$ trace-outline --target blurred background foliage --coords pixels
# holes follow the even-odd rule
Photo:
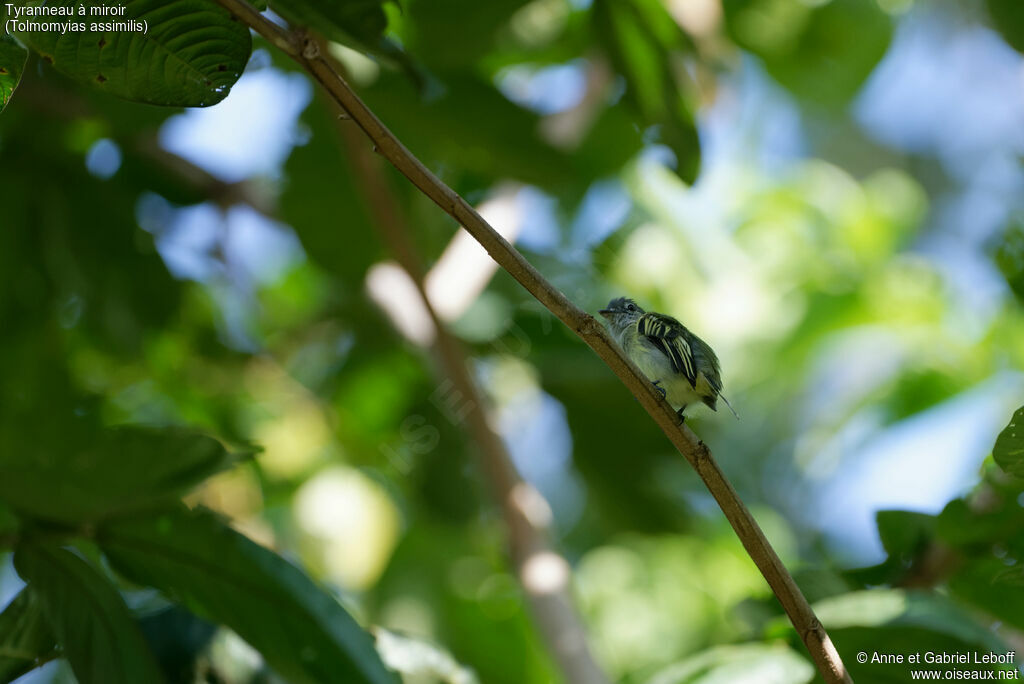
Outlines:
[[[743,419],[696,411],[690,423],[714,452],[812,602],[858,682],[908,681],[906,665],[856,664],[857,651],[1024,651],[1024,484],[1015,432],[993,460],[993,445],[1024,395],[1024,18],[1018,0],[430,0],[404,0],[399,4],[349,3],[350,13],[323,17],[316,3],[282,2],[281,14],[323,30],[360,94],[407,146],[517,244],[544,275],[590,312],[622,293],[680,318],[719,351],[727,395]],[[66,444],[94,443],[102,426],[139,424],[196,428],[256,458],[212,477],[187,499],[225,514],[246,535],[296,560],[398,649],[410,638],[436,667],[407,681],[549,682],[560,679],[534,627],[505,554],[505,539],[449,386],[433,374],[422,310],[379,236],[373,203],[388,203],[411,224],[437,310],[468,345],[493,418],[522,474],[547,497],[597,659],[618,682],[810,682],[815,674],[781,611],[698,479],[604,365],[483,255],[455,237],[454,223],[388,168],[382,194],[369,194],[338,115],[288,60],[257,38],[247,69],[222,104],[190,111],[128,103],[77,85],[34,55],[0,121],[0,356],[3,451],[30,459]],[[275,681],[245,642],[146,591],[125,594],[170,681]],[[0,497],[47,510],[60,488],[4,493]],[[7,553],[0,569],[0,606],[15,597],[22,584]],[[24,682],[67,681],[71,672],[59,660],[25,676]],[[12,520],[0,507],[0,539]]]

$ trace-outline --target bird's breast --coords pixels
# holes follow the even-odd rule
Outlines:
[[[646,376],[666,391],[666,399],[676,409],[694,402],[700,401],[701,397],[690,384],[684,374],[675,372],[670,360],[664,353],[645,338],[641,338],[625,347],[626,353]]]

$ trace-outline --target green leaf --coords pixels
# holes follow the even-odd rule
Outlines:
[[[79,523],[99,520],[115,514],[162,505],[176,499],[198,482],[231,464],[231,459],[222,445],[214,439],[177,428],[120,427],[105,430],[89,445],[56,443],[36,449],[16,443],[17,436],[0,436],[0,498],[20,513],[47,520],[68,523]]]
[[[54,657],[57,648],[55,639],[44,618],[40,604],[34,593],[24,588],[0,614],[0,682],[9,682]]]
[[[201,619],[179,606],[172,604],[158,611],[139,618],[139,626],[152,652],[167,680],[174,682],[196,682],[198,661],[202,659],[218,629],[217,625]]]
[[[15,543],[16,536],[19,530],[20,522],[11,509],[0,500],[0,552],[12,549]]]
[[[1006,564],[1006,559],[988,558],[972,558],[964,565],[959,567],[949,581],[949,587],[951,594],[967,604],[974,606],[1018,629],[1024,628],[1024,571],[1019,567]]]
[[[593,11],[598,30],[616,65],[627,81],[627,93],[645,125],[658,125],[662,142],[671,148],[677,159],[677,172],[684,181],[693,183],[700,167],[700,149],[694,114],[696,105],[695,86],[687,78],[681,64],[674,63],[693,50],[689,40],[665,9],[664,5],[656,0],[595,0]]]
[[[1006,485],[1014,483],[1019,486],[999,491],[1004,488],[997,483],[988,482],[984,506],[972,506],[962,497],[949,502],[937,518],[936,531],[939,537],[945,544],[955,547],[969,547],[974,546],[991,549],[993,544],[1005,546],[1010,545],[1020,539],[1020,531],[1024,525],[1024,510],[1017,502],[1020,481],[1006,481]]]
[[[161,682],[162,678],[134,619],[115,588],[85,561],[65,549],[37,544],[28,544],[17,549],[14,561],[18,573],[29,583],[29,589],[38,599],[43,614],[80,684],[137,684],[141,682]]]
[[[489,0],[485,2],[466,2],[462,0],[407,0],[402,3],[403,15],[408,17],[407,23],[413,30],[409,31],[408,40],[411,52],[428,64],[431,69],[441,72],[453,73],[457,72],[468,73],[476,71],[480,61],[493,53],[503,31],[516,11],[527,4],[527,0]],[[452,41],[452,27],[458,27],[459,40]]]
[[[854,592],[822,600],[814,604],[814,611],[828,630],[855,627],[919,627],[950,636],[963,642],[995,649],[1003,645],[991,631],[982,626],[963,609],[949,599],[937,594],[893,589],[877,589]]]
[[[907,654],[927,651],[947,653],[980,650],[1002,653],[1009,649],[1005,643],[973,614],[945,596],[933,592],[879,589],[853,592],[826,599],[813,604],[814,611],[828,630],[854,680],[879,684],[909,682],[909,671],[917,667],[906,662]],[[856,655],[863,650],[870,657],[875,653],[904,655],[904,663],[859,662]],[[781,636],[791,631],[791,626],[783,617],[773,623],[769,633]],[[955,665],[933,665],[932,669],[948,672],[961,666]],[[979,671],[1003,669],[998,665],[977,665]]]
[[[398,679],[383,666],[370,637],[341,606],[296,567],[233,530],[209,512],[180,509],[170,514],[111,522],[99,530],[99,543],[116,569],[134,581],[155,587],[198,614],[229,626],[263,655],[269,665],[290,682],[363,682],[394,684]]]
[[[786,646],[752,643],[739,645],[715,647],[667,667],[648,680],[648,684],[719,684],[743,682],[756,682],[760,684],[803,684],[811,681],[814,676],[814,668],[808,661]]]
[[[430,166],[452,169],[473,177],[475,188],[489,187],[491,181],[483,182],[480,178],[513,178],[554,192],[580,185],[583,174],[573,164],[569,155],[542,140],[538,132],[541,117],[514,104],[504,97],[493,84],[475,74],[450,73],[444,77],[444,93],[426,100],[403,79],[383,74],[376,84],[363,93],[368,104],[389,126],[399,139],[416,141],[415,153]]]
[[[346,0],[330,2],[319,0],[274,0],[271,8],[293,25],[313,28],[330,40],[355,47],[365,51],[372,51],[380,42],[387,25],[387,18],[383,8],[383,0]]]
[[[19,83],[29,53],[16,41],[5,33],[0,35],[0,113],[6,107]]]
[[[1018,214],[1007,226],[994,256],[996,264],[1019,302],[1024,303],[1024,215]]]
[[[986,4],[994,25],[1008,43],[1018,51],[1024,52],[1024,4],[1018,0],[987,0]]]
[[[929,541],[933,535],[935,527],[935,516],[915,512],[895,510],[883,510],[876,513],[876,520],[882,545],[886,552],[892,557],[898,557],[902,555],[915,556]]]
[[[222,100],[243,71],[252,49],[250,30],[218,4],[207,0],[126,0],[114,4],[97,0],[59,0],[47,3],[47,7],[83,8],[86,15],[76,8],[74,16],[22,17],[33,22],[79,22],[85,30],[18,32],[19,36],[57,69],[80,82],[129,100],[167,106],[210,106]],[[120,16],[90,16],[106,8],[124,8]],[[29,6],[40,4],[35,0]]]
[[[1017,477],[1024,477],[1024,406],[1015,412],[1008,425],[999,435],[993,448],[993,457],[997,464],[1006,472]]]
[[[813,3],[800,0],[723,0],[727,30],[739,46],[763,58],[767,70],[778,82],[804,100],[830,108],[842,107],[854,96],[886,51],[892,34],[892,21],[876,2],[861,0],[835,0]]]
[[[360,185],[350,162],[350,156],[357,152],[347,150],[337,128],[338,122],[325,101],[318,95],[303,115],[303,122],[308,126],[311,136],[309,143],[294,149],[286,162],[284,172],[285,180],[280,199],[281,217],[294,228],[311,259],[351,288],[360,287],[367,270],[374,262],[382,259],[385,253],[376,236],[367,207],[367,199],[360,191]],[[353,236],[348,239],[338,239],[343,235]]]

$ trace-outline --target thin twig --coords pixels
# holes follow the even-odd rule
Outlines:
[[[574,305],[548,281],[462,198],[427,169],[383,124],[365,105],[343,79],[320,54],[317,44],[269,21],[243,0],[217,0],[220,4],[288,54],[310,73],[372,141],[375,149],[443,210],[459,222],[513,278],[592,348],[629,389],[674,445],[695,469],[721,508],[744,546],[780,602],[827,683],[853,683],[826,631],[752,516],[718,466],[706,445],[686,426],[680,424],[674,411],[633,363],[625,357],[603,326],[591,316]]]
[[[569,563],[551,548],[549,526],[549,508],[539,492],[521,479],[503,442],[491,427],[484,411],[484,397],[468,366],[468,356],[461,342],[450,333],[431,303],[425,289],[426,271],[413,245],[412,232],[377,158],[366,145],[360,132],[349,121],[338,121],[346,152],[363,195],[367,198],[374,225],[403,269],[413,282],[435,330],[434,346],[441,374],[450,381],[466,407],[465,418],[469,423],[490,488],[500,504],[508,535],[511,559],[544,641],[569,684],[602,684],[608,681],[592,656],[587,644],[586,632],[574,608],[569,589]],[[551,571],[556,582],[541,584],[537,583],[535,569],[538,565]],[[341,72],[341,67],[328,56],[334,68]]]

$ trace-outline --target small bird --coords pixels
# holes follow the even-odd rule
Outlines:
[[[713,349],[674,318],[660,313],[646,312],[630,298],[620,297],[613,300],[599,313],[608,320],[611,332],[626,354],[652,382],[658,390],[677,411],[681,421],[686,421],[683,412],[687,405],[699,400],[715,411],[717,399],[721,398],[738,419],[738,415],[721,392],[722,387],[719,362]]]

